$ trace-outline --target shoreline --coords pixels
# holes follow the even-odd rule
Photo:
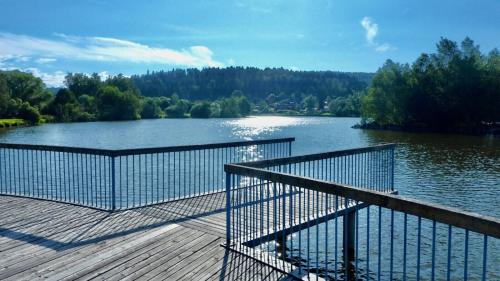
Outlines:
[[[477,136],[487,137],[489,136],[497,138],[500,138],[500,125],[492,126],[487,126],[472,128],[457,128],[437,129],[422,127],[407,127],[395,125],[381,125],[372,123],[370,124],[357,124],[351,127],[354,129],[375,130],[386,131],[407,132],[418,133],[430,133],[451,134],[455,134]]]

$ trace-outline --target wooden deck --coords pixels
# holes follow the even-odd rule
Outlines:
[[[0,280],[72,280],[76,279],[87,280],[93,279],[102,280],[265,280],[287,280],[287,276],[261,263],[221,247],[221,243],[225,240],[225,197],[223,193],[113,213],[55,202],[5,196],[0,196]]]

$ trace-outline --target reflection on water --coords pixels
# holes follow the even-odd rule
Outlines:
[[[293,126],[300,126],[318,124],[320,120],[316,119],[297,117],[271,116],[257,116],[253,117],[231,120],[226,122],[227,126],[233,127],[232,131],[234,135],[239,136],[245,139],[251,139],[258,136],[262,135],[271,134],[276,131],[287,127],[289,128]]]
[[[376,142],[399,142],[399,146],[397,158],[396,177],[396,185],[403,193],[442,204],[449,205],[476,212],[482,212],[489,215],[500,217],[500,202],[497,198],[500,190],[500,139],[484,137],[437,134],[424,134],[378,131],[370,131],[365,131],[366,136]]]

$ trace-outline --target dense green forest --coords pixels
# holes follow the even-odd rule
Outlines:
[[[296,72],[280,69],[232,68],[223,69],[209,68],[201,70],[192,69],[153,73],[129,78],[122,75],[113,76],[102,80],[98,74],[87,75],[79,73],[69,73],[65,78],[65,87],[58,89],[46,88],[41,79],[35,77],[31,74],[19,71],[0,71],[0,118],[21,118],[32,124],[43,122],[80,122],[102,120],[133,120],[143,118],[178,118],[243,117],[252,114],[295,114],[349,116],[359,116],[362,92],[368,85],[363,79],[371,79],[369,74],[350,74],[331,72]],[[177,81],[171,80],[168,87],[154,79],[171,78],[175,75],[179,76]],[[296,89],[292,85],[304,84]],[[165,89],[176,89],[169,92]],[[248,82],[242,84],[242,79]]]
[[[486,127],[498,127],[500,120],[500,52],[495,48],[487,54],[482,54],[479,48],[468,36],[459,45],[453,41],[443,38],[438,42],[436,54],[421,54],[413,64],[401,64],[388,60],[377,72],[369,88],[366,96],[362,98],[362,127],[369,128],[412,129],[440,131],[458,131],[479,130]]]
[[[270,68],[262,69],[251,67],[230,67],[226,68],[181,69],[153,72],[142,75],[136,75],[131,77],[134,83],[144,96],[155,97],[177,95],[182,98],[192,100],[205,100],[212,101],[224,97],[229,97],[235,89],[243,92],[252,102],[256,103],[267,98],[271,94],[278,96],[283,95],[290,97],[294,96],[298,98],[310,95],[315,96],[318,100],[323,101],[330,97],[337,97],[350,95],[355,91],[362,91],[367,87],[373,75],[369,73],[348,73],[328,71],[294,71],[281,68]]]

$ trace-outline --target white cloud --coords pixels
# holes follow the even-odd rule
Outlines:
[[[101,80],[105,80],[111,77],[112,75],[110,74],[106,71],[101,71],[103,72],[99,72],[98,74],[101,79]]]
[[[149,63],[181,66],[190,67],[202,67],[209,66],[214,67],[223,66],[223,64],[213,59],[213,52],[205,46],[193,46],[186,49],[176,50],[165,48],[154,47],[122,39],[102,37],[86,37],[70,36],[62,34],[56,34],[57,40],[45,39],[23,35],[7,33],[0,33],[0,57],[8,56],[25,57],[33,56],[44,57],[49,57],[55,59],[128,62],[137,63]]]
[[[46,64],[51,63],[57,61],[56,59],[52,58],[47,58],[41,57],[43,58],[38,58],[36,61],[37,63],[42,64]]]
[[[231,66],[235,65],[236,62],[235,61],[233,58],[229,58],[227,61],[227,64]]]
[[[386,43],[382,44],[381,44],[377,46],[376,45],[375,51],[380,52],[384,52],[390,50],[392,48],[390,44]]]
[[[378,26],[376,23],[372,22],[372,19],[368,17],[364,17],[360,22],[362,26],[365,30],[365,35],[366,41],[371,44],[375,43],[374,42],[374,38],[377,36],[378,30]]]
[[[378,24],[373,21],[370,17],[364,17],[360,22],[361,26],[364,28],[365,32],[365,38],[367,43],[374,48],[376,52],[383,52],[396,48],[392,47],[389,43],[382,43],[382,44],[375,41],[375,39],[378,34],[379,29]]]
[[[41,78],[44,83],[49,87],[62,87],[64,83],[66,73],[62,71],[56,71],[52,73],[48,73],[40,71],[38,68],[25,68],[27,69],[22,69],[22,71],[29,72],[33,74],[35,76]]]

